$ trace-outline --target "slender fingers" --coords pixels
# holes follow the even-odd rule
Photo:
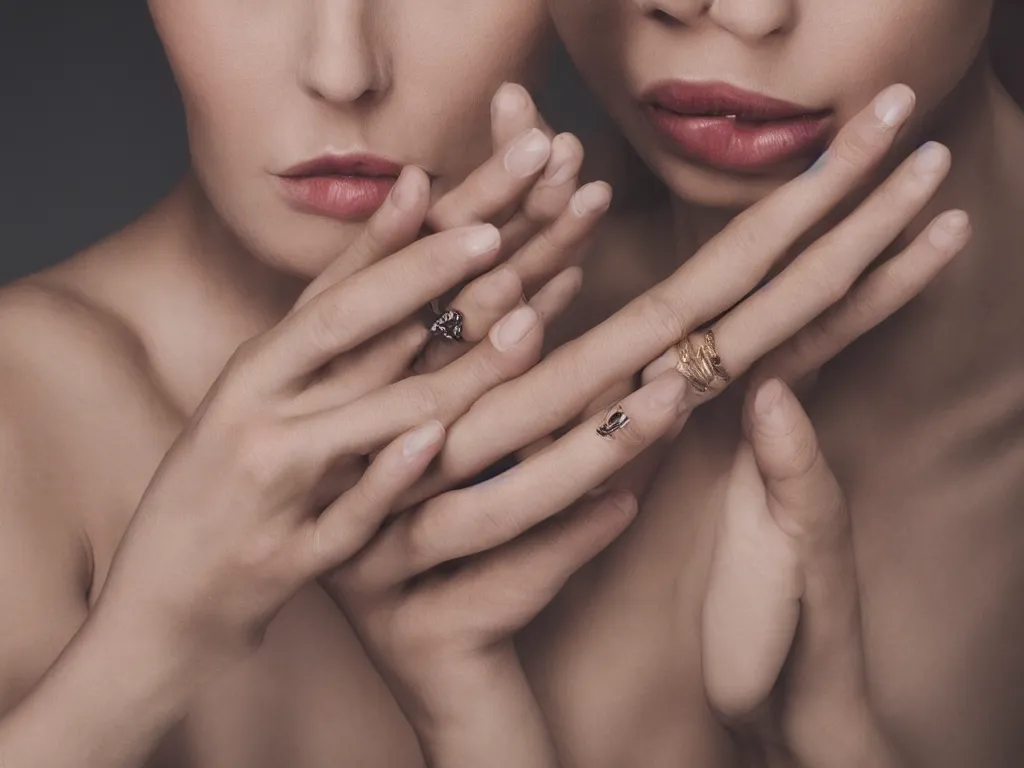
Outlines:
[[[406,247],[416,240],[421,230],[429,206],[430,183],[426,173],[417,167],[409,166],[403,170],[382,207],[372,216],[355,242],[337,259],[306,287],[291,311],[295,312],[328,287],[345,279],[372,264]]]
[[[507,265],[516,271],[523,283],[525,291],[530,295],[557,271],[572,264],[585,240],[594,230],[609,207],[612,199],[612,189],[606,182],[593,182],[578,189],[554,220],[544,226],[521,248],[510,257]]]
[[[816,372],[849,345],[898,311],[919,294],[940,273],[968,242],[971,233],[968,215],[961,211],[951,211],[940,216],[900,254],[873,271],[850,292],[847,297],[766,357],[756,366],[752,386],[771,378],[778,378],[793,388]]]
[[[949,169],[949,151],[940,145],[927,144],[912,156],[848,218],[805,251],[782,273],[721,320],[716,328],[716,334],[722,341],[721,353],[739,369],[746,370],[757,358],[728,346],[732,339],[741,339],[752,350],[772,349],[791,337],[846,294],[859,276],[879,254],[884,251],[922,210],[937,190]]]
[[[604,413],[578,426],[547,449],[489,481],[431,499],[415,511],[399,517],[385,534],[380,557],[390,563],[403,562],[405,579],[426,571],[443,563],[483,552],[507,543],[574,503],[591,489],[599,485],[638,454],[678,418],[687,382],[674,372],[669,373],[623,400],[621,410],[630,420],[607,438],[597,434],[607,417]]]
[[[465,606],[479,614],[481,606],[495,606],[501,617],[485,617],[487,631],[502,637],[519,630],[533,619],[561,590],[572,575],[611,544],[635,519],[638,509],[637,500],[629,493],[617,492],[561,513],[514,541],[477,560],[470,561],[444,582],[439,598],[447,605]],[[432,599],[429,583],[420,597],[428,602]]]
[[[515,138],[531,128],[539,128],[552,138],[555,134],[544,121],[528,91],[521,85],[514,83],[505,83],[497,91],[491,105],[493,148],[497,150],[508,146]]]
[[[543,287],[530,299],[529,304],[538,314],[543,324],[547,327],[567,310],[582,288],[583,282],[583,271],[578,267],[568,267],[560,272]]]
[[[775,524],[767,507],[765,483],[750,443],[745,440],[737,451],[728,482],[723,508],[717,519],[713,555],[701,614],[703,684],[709,701],[719,715],[737,721],[747,720],[764,705],[773,691],[796,634],[803,581],[796,544]]]
[[[504,455],[532,442],[573,418],[585,404],[616,382],[630,377],[701,324],[730,308],[757,286],[782,254],[807,230],[863,180],[891,146],[897,129],[913,107],[913,93],[904,86],[893,86],[843,128],[822,163],[749,209],[671,276],[582,337],[556,350],[529,374],[487,395],[467,417],[451,428],[438,471],[416,489],[423,499],[456,479],[469,477]],[[734,360],[730,342],[722,342],[725,365],[735,377],[748,362]],[[534,419],[525,420],[518,417],[525,402],[534,407]],[[799,314],[789,306],[776,307],[785,316]],[[757,354],[766,354],[771,347],[755,349]],[[804,323],[814,318],[803,312]],[[482,424],[488,424],[485,441]]]
[[[812,423],[791,391],[775,379],[760,387],[748,412],[750,441],[767,490],[768,507],[776,523],[796,544],[803,572],[799,637],[800,647],[798,668],[793,670],[801,685],[860,693],[863,682],[863,657],[858,584],[849,515],[843,492],[821,452]]]
[[[535,182],[547,163],[551,152],[551,141],[539,128],[531,128],[521,135],[508,147],[471,173],[458,187],[447,194],[433,206],[427,217],[427,224],[437,232],[489,220],[512,202],[520,198]]]
[[[303,556],[307,564],[307,571],[318,575],[338,567],[365,546],[386,519],[399,495],[421,475],[440,449],[445,435],[444,427],[438,422],[429,422],[397,438],[380,453],[356,484],[337,499],[316,519],[308,521]]]
[[[552,152],[543,174],[531,188],[520,206],[501,228],[506,253],[513,254],[560,214],[569,203],[578,186],[578,178],[584,158],[584,149],[579,140],[571,134],[564,133],[556,136],[552,141]]]
[[[679,308],[683,325],[691,329],[716,316],[756,288],[769,271],[808,230],[820,221],[869,176],[893,145],[898,129],[909,116],[914,104],[913,92],[906,86],[896,85],[881,93],[873,103],[845,125],[817,165],[742,213],[670,278],[651,291],[651,300]]]
[[[528,303],[537,314],[542,325],[547,328],[558,317],[567,310],[582,286],[582,271],[575,266],[562,271],[548,282]],[[440,370],[464,355],[473,347],[469,344],[455,344],[442,340],[435,339],[428,344],[414,367],[416,373],[428,373]],[[499,318],[494,317],[495,309],[485,308],[478,304],[476,307],[470,306],[465,313],[468,319],[469,315],[474,313],[485,322],[490,322],[492,326]],[[522,293],[518,291],[514,299],[507,302],[510,310],[522,301]],[[467,332],[467,341],[472,340]]]
[[[445,368],[434,373],[411,377],[370,393],[357,401],[306,417],[308,433],[313,444],[333,446],[329,454],[369,454],[413,425],[435,420],[447,425],[470,409],[483,393],[528,369],[540,356],[544,333],[537,313],[525,305],[515,310],[494,326],[487,340]]]
[[[261,337],[252,352],[257,378],[274,386],[284,386],[301,380],[318,370],[333,358],[356,347],[403,320],[462,279],[482,271],[496,259],[500,249],[500,234],[491,224],[433,235],[325,290]]]

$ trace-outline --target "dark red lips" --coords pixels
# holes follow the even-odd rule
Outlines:
[[[344,220],[364,219],[373,214],[382,205],[402,170],[399,164],[381,157],[370,155],[347,155],[343,156],[324,156],[298,165],[281,174],[279,178],[284,195],[292,205],[302,211]]]
[[[652,124],[688,158],[717,169],[742,173],[765,171],[794,160],[814,158],[823,151],[828,141],[832,123],[831,112],[813,109],[747,91],[722,83],[694,83],[672,81],[658,84],[647,91],[643,97],[645,111]]]

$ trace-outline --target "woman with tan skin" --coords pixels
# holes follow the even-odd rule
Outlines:
[[[550,733],[512,646],[513,634],[531,621],[572,573],[621,533],[638,509],[629,493],[605,494],[559,516],[702,402],[676,371],[649,371],[650,383],[621,401],[630,423],[603,438],[604,413],[589,417],[543,451],[489,482],[448,490],[569,423],[616,384],[715,317],[731,374],[739,377],[777,346],[762,372],[806,373],[911,297],[955,255],[969,234],[955,212],[938,217],[884,272],[848,296],[816,284],[824,264],[850,282],[879,254],[878,222],[901,231],[938,186],[943,168],[920,175],[909,162],[876,195],[781,272],[775,262],[882,159],[914,104],[907,87],[887,88],[834,138],[837,162],[793,182],[620,312],[536,365],[545,325],[562,311],[580,283],[570,255],[609,203],[607,187],[575,183],[583,151],[571,137],[546,135],[524,91],[501,81],[527,78],[547,28],[541,3],[303,2],[249,4],[151,0],[150,5],[186,102],[194,172],[142,221],[54,269],[6,288],[0,304],[4,435],[0,490],[0,611],[12,618],[0,639],[0,763],[13,766],[267,766],[468,764],[515,765],[573,740],[556,717]],[[468,283],[451,301],[466,317],[463,346],[430,342],[416,312],[432,298]],[[548,654],[526,653],[529,668],[544,667],[545,694],[576,673],[556,658],[574,638],[536,625]],[[603,699],[580,695],[575,714],[601,730],[586,714]],[[832,304],[842,320],[823,329],[813,321]],[[580,611],[602,580],[586,570]],[[569,760],[586,760],[593,741],[565,752]]]

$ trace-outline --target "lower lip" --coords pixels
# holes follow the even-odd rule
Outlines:
[[[356,220],[368,218],[381,207],[397,180],[393,177],[349,176],[311,176],[307,177],[285,177],[280,179],[285,196],[295,207],[304,212],[345,220]]]
[[[800,159],[812,159],[822,152],[827,145],[831,120],[829,115],[811,115],[789,119],[754,123],[739,121],[725,117],[683,116],[655,105],[647,105],[646,112],[653,125],[678,146],[686,157],[720,170],[747,173],[769,170],[782,164]]]

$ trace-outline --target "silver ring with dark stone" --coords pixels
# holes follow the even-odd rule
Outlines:
[[[436,337],[442,338],[448,341],[457,342],[463,341],[463,332],[464,316],[459,310],[453,309],[449,309],[443,313],[440,314],[430,327],[430,333]]]

